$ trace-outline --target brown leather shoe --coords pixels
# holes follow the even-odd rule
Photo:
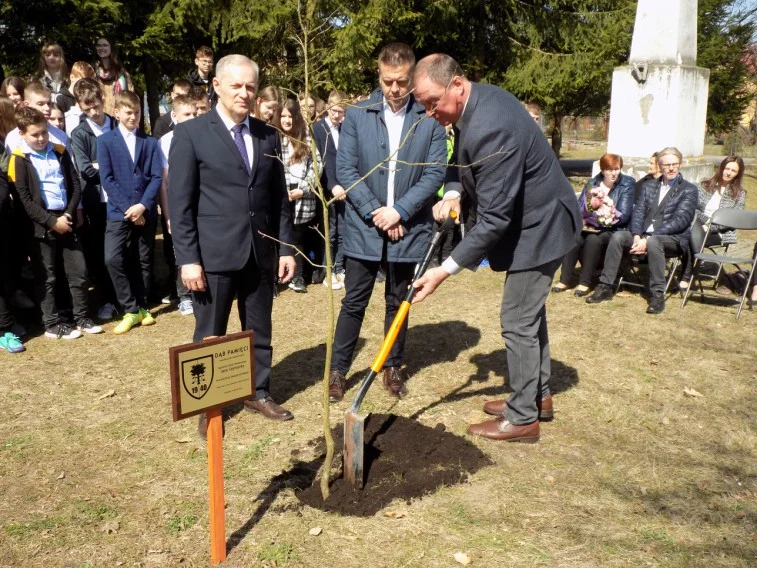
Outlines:
[[[244,405],[245,409],[252,412],[256,412],[261,414],[267,418],[280,421],[285,421],[293,419],[293,415],[291,412],[274,402],[271,396],[256,400],[245,400]]]
[[[338,402],[343,399],[346,386],[346,380],[343,374],[335,370],[332,370],[329,378],[329,402]]]
[[[536,443],[540,439],[539,421],[537,420],[530,424],[524,425],[514,425],[508,422],[503,416],[498,418],[469,426],[466,433],[494,440],[513,442]]]
[[[539,421],[551,421],[554,417],[554,412],[552,396],[548,395],[542,399],[537,399],[537,406],[539,410]],[[498,399],[500,400],[489,401],[484,404],[484,412],[490,415],[499,416],[503,414],[506,406],[506,399]]]
[[[399,367],[387,367],[384,369],[383,380],[383,384],[388,393],[392,396],[399,398],[404,397],[409,393],[404,383],[408,378],[406,373]]]

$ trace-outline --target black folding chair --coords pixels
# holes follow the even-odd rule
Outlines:
[[[628,254],[621,265],[620,276],[615,288],[615,293],[618,292],[621,286],[626,286],[641,289],[648,288],[641,272],[641,266],[647,263],[646,254],[640,255],[635,255]],[[681,255],[673,257],[666,257],[666,283],[664,293],[667,295],[676,272],[681,262]]]
[[[715,254],[703,252],[704,246],[695,255],[693,266],[693,277],[683,296],[681,307],[683,309],[693,286],[694,281],[698,281],[700,297],[716,297],[723,300],[723,296],[715,295],[706,293],[699,274],[701,264],[705,262],[716,263],[721,267],[726,264],[735,266],[738,271],[745,277],[745,282],[736,316],[739,319],[748,292],[751,286],[757,262],[757,248],[751,258]],[[711,230],[712,223],[742,230],[757,230],[757,211],[739,210],[728,208],[715,210],[711,218],[711,222],[708,226],[704,242],[706,242]],[[748,271],[742,266],[748,264]]]

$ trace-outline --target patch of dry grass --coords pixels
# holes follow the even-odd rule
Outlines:
[[[285,292],[274,303],[274,396],[295,413],[295,420],[282,425],[242,412],[227,420],[225,441],[227,532],[234,545],[227,566],[435,567],[456,566],[453,554],[461,550],[473,558],[472,566],[751,566],[757,556],[757,443],[753,415],[757,382],[756,312],[745,312],[737,323],[733,308],[691,301],[683,311],[673,298],[662,317],[646,316],[642,297],[624,292],[613,301],[592,307],[566,293],[548,300],[557,418],[542,427],[542,441],[533,447],[476,441],[496,464],[473,475],[466,483],[444,489],[409,504],[395,503],[387,509],[406,511],[404,518],[349,518],[300,507],[291,487],[270,482],[296,459],[312,459],[320,428],[319,383],[325,335],[325,288],[313,285],[306,296]],[[193,421],[171,422],[167,347],[190,340],[193,321],[172,312],[159,315],[156,325],[118,337],[110,333],[69,342],[32,338],[24,355],[1,354],[0,400],[4,415],[0,447],[0,566],[207,566],[208,557],[206,455]],[[389,400],[377,385],[368,393],[364,409],[413,416],[430,426],[440,423],[461,436],[470,422],[482,420],[481,403],[502,394],[506,369],[498,321],[502,276],[485,269],[450,279],[430,300],[412,308],[407,353],[411,373],[410,396],[400,402]],[[383,311],[379,287],[367,315],[353,371],[359,377],[381,342]],[[355,387],[343,402],[332,407],[332,423],[339,423]],[[696,389],[703,397],[685,397],[684,388]],[[756,190],[751,191],[749,206],[757,209]],[[315,525],[324,528],[320,536],[307,535]]]

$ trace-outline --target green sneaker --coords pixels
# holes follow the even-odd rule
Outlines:
[[[18,336],[10,332],[7,332],[0,337],[0,349],[8,351],[10,353],[17,353],[25,351],[25,347]]]
[[[139,314],[142,318],[141,323],[142,326],[149,326],[155,324],[155,320],[150,311],[144,308],[140,308]]]
[[[113,332],[118,335],[123,334],[127,332],[133,327],[143,321],[143,317],[141,313],[126,313],[123,317],[122,321],[114,328]]]

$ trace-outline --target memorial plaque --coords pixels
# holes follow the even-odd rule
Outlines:
[[[254,347],[252,330],[170,348],[170,360],[173,418],[176,421],[237,402],[252,398],[255,393],[254,372]]]

